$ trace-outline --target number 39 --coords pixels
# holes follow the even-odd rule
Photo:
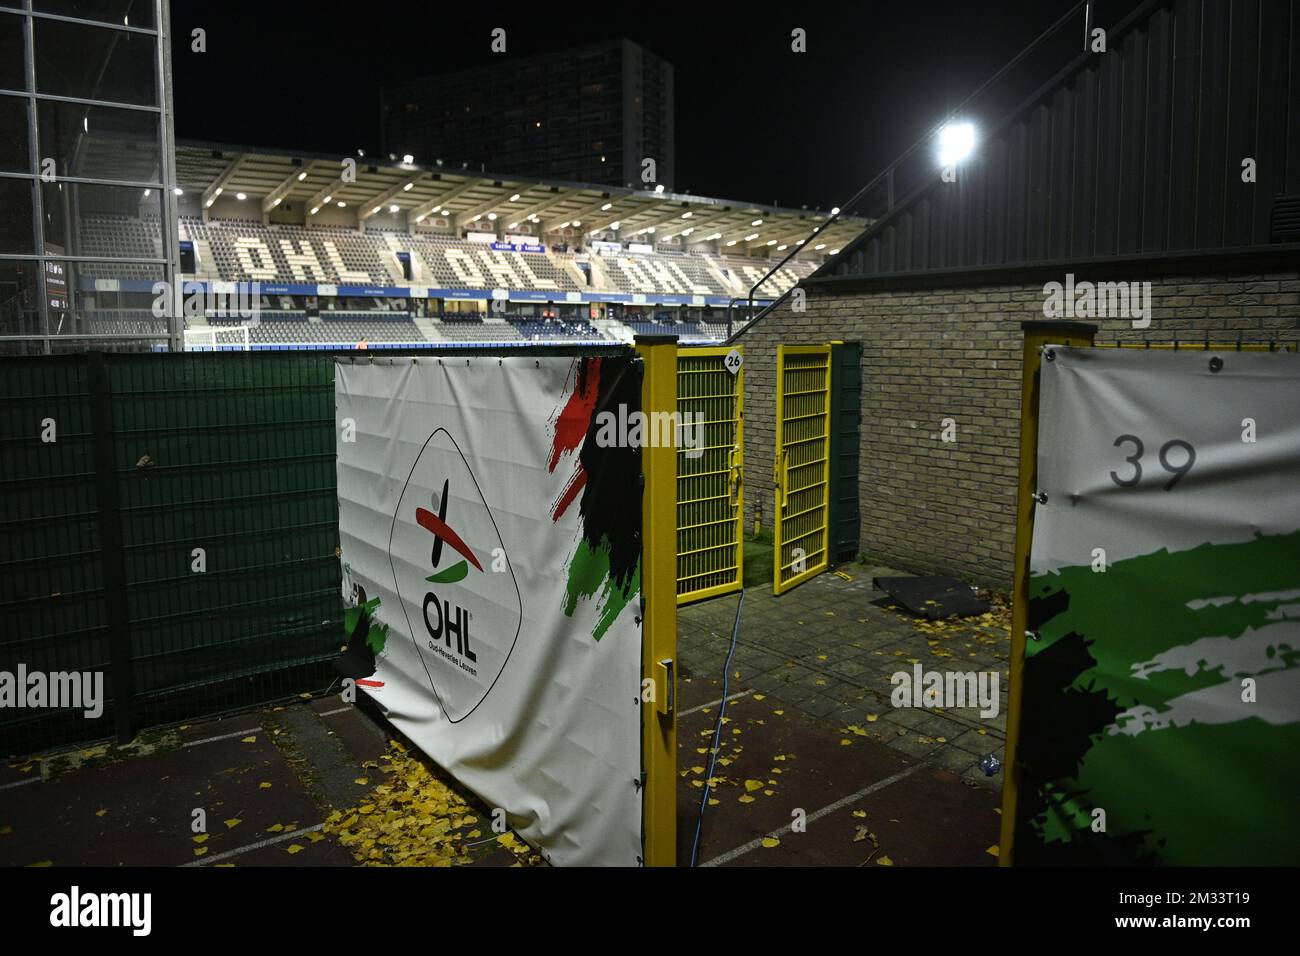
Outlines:
[[[1160,449],[1158,455],[1161,466],[1173,476],[1164,486],[1165,491],[1171,490],[1192,468],[1196,458],[1195,450],[1189,442],[1178,439],[1167,441]],[[1134,448],[1133,454],[1124,459],[1134,468],[1131,477],[1123,478],[1115,471],[1110,471],[1110,477],[1120,487],[1134,487],[1140,482],[1142,475],[1141,459],[1145,449],[1143,443],[1137,436],[1126,434],[1115,438],[1114,446],[1118,447],[1127,442],[1131,442]],[[1168,455],[1170,448],[1180,447],[1186,451],[1186,460],[1180,465],[1171,464]]]

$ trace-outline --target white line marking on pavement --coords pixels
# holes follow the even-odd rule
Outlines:
[[[2,785],[0,785],[0,791],[12,789],[26,785],[43,782],[40,776]]]
[[[318,714],[319,717],[326,717],[343,713],[348,712],[354,709],[351,705]]]
[[[754,692],[750,689],[729,695],[725,698],[721,698],[678,713],[678,717],[683,717],[708,708],[719,705],[725,700],[730,701],[746,696]]]
[[[244,847],[228,851],[208,857],[197,859],[181,865],[184,867],[195,867],[208,865],[252,851],[299,837],[307,833],[318,831],[323,828],[324,822],[311,827],[299,829],[287,834],[282,834],[253,843]]]
[[[181,747],[186,748],[208,743],[229,739],[236,737],[242,737],[263,732],[260,727],[256,727],[249,729],[243,730],[184,743]]]
[[[809,823],[845,807],[868,795],[883,789],[929,765],[925,763],[919,763],[862,789],[806,816],[805,821]],[[761,846],[762,839],[769,837],[779,837],[792,831],[793,822],[791,823],[701,864],[705,867],[718,866],[731,861]]]

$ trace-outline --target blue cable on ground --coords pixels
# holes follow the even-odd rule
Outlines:
[[[720,736],[729,696],[729,679],[731,664],[736,647],[745,591],[741,588],[730,645],[724,666],[723,679],[723,693],[716,725],[697,823],[691,856],[690,867],[696,866],[703,821],[720,746]]]

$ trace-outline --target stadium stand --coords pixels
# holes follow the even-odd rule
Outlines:
[[[522,252],[433,232],[355,229],[334,225],[310,226],[182,216],[178,237],[194,244],[195,270],[182,278],[284,286],[260,296],[258,321],[249,324],[251,347],[352,346],[358,343],[403,344],[600,341],[630,333],[676,334],[685,343],[717,342],[727,335],[725,306],[718,300],[744,297],[768,269],[767,259],[682,251],[592,252],[590,267],[571,251]],[[599,328],[570,312],[559,318],[539,304],[497,315],[435,308],[439,293],[419,304],[406,312],[408,288],[472,293],[457,297],[484,303],[487,290],[503,290],[539,303],[566,303],[577,293],[665,296],[670,305],[633,307],[659,310],[632,313],[625,318],[615,309]],[[88,255],[106,258],[160,257],[161,231],[156,220],[90,216],[83,235]],[[166,326],[148,313],[120,309],[86,314],[83,331],[157,335]],[[156,272],[148,265],[96,263],[85,267],[83,279],[155,280]],[[774,298],[816,269],[814,262],[794,259],[767,281],[760,294]],[[190,327],[239,325],[243,320],[208,311],[205,320],[190,319]],[[682,306],[685,297],[709,297],[708,306]],[[315,295],[318,285],[353,291]],[[403,269],[403,253],[411,257],[410,277]]]
[[[710,273],[703,258],[687,254],[661,252],[620,255],[602,255],[602,264],[619,292],[671,295],[734,295],[736,290],[728,288]]]
[[[730,256],[720,256],[719,267],[732,281],[741,295],[747,295],[755,283],[759,282],[772,266],[764,260]],[[758,290],[760,294],[771,296],[781,295],[815,271],[816,265],[796,259],[788,263],[767,280]]]

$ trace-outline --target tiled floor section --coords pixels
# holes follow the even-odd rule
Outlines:
[[[936,625],[881,606],[889,598],[872,587],[872,577],[897,574],[889,569],[853,565],[843,570],[852,580],[825,573],[777,598],[767,589],[752,588],[746,592],[737,647],[731,667],[732,688],[753,688],[839,729],[855,725],[891,749],[952,772],[965,782],[1000,791],[1002,773],[988,777],[977,767],[982,756],[992,753],[1001,761],[1005,740],[1009,634],[1006,614]],[[893,708],[891,675],[899,671],[913,672],[918,662],[927,673],[931,670],[997,673],[998,687],[997,716],[982,718],[979,706],[949,709]],[[683,674],[710,678],[720,676],[730,640],[739,595],[730,595],[679,609],[679,655]]]

